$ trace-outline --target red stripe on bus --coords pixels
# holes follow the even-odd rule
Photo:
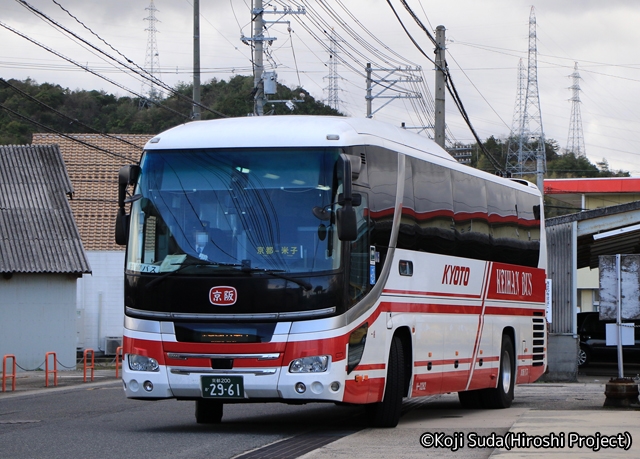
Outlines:
[[[382,294],[398,294],[420,296],[431,297],[435,296],[448,297],[468,298],[479,299],[481,295],[477,294],[460,294],[456,293],[434,292],[415,291],[403,290],[385,289]]]

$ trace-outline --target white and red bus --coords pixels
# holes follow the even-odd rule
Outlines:
[[[197,423],[220,423],[224,404],[258,402],[367,404],[374,426],[395,426],[400,418],[402,399],[456,391],[463,406],[501,408],[511,406],[515,384],[536,381],[546,370],[545,282],[546,252],[542,198],[536,187],[524,181],[510,181],[460,164],[433,142],[423,137],[375,120],[334,117],[270,116],[192,122],[169,130],[148,141],[139,165],[125,166],[120,172],[116,241],[126,245],[123,385],[128,398],[152,400],[171,398],[195,401]]]

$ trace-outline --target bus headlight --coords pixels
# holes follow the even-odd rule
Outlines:
[[[134,371],[148,371],[155,372],[159,371],[159,366],[157,360],[150,357],[134,354],[129,354],[128,356],[129,368]]]
[[[315,356],[299,358],[292,361],[289,366],[289,372],[294,373],[309,373],[326,372],[329,360],[329,356]]]

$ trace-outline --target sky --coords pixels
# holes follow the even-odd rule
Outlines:
[[[521,58],[527,66],[529,38],[529,16],[533,5],[536,20],[538,93],[545,138],[555,140],[561,148],[567,148],[572,106],[571,75],[577,62],[580,79],[580,110],[586,155],[593,164],[606,159],[611,169],[629,171],[632,176],[640,176],[640,31],[640,4],[635,0],[526,1],[522,0],[406,0],[419,19],[432,33],[439,24],[446,28],[446,56],[452,80],[476,132],[483,141],[489,137],[506,138],[512,129],[518,86],[518,65]],[[264,19],[290,22],[269,24],[267,36],[275,38],[265,61],[267,69],[277,71],[278,81],[290,87],[300,86],[320,101],[328,98],[329,74],[328,30],[333,29],[339,40],[354,46],[339,45],[337,68],[340,112],[356,117],[366,116],[364,65],[372,61],[377,68],[390,67],[378,52],[396,59],[394,67],[421,67],[424,83],[434,93],[434,66],[423,54],[433,58],[433,46],[426,33],[419,28],[398,0],[389,0],[422,52],[413,44],[397,20],[387,0],[306,0],[307,14],[267,14]],[[24,1],[0,0],[0,77],[57,84],[70,89],[102,90],[122,97],[145,91],[141,79],[94,51],[90,51],[23,6]],[[149,38],[149,0],[30,0],[26,3],[101,49],[117,57],[115,50],[144,68]],[[200,0],[201,81],[251,74],[251,48],[239,38],[252,35],[251,0]],[[192,82],[193,54],[193,0],[154,0],[159,71],[155,74],[170,86]],[[378,99],[373,99],[374,118],[397,125],[416,126],[420,124],[410,99]],[[446,122],[450,133],[459,142],[474,143],[473,136],[447,93]],[[265,0],[265,9],[282,11],[285,4],[296,10],[301,0],[280,0],[270,3]],[[349,24],[358,36],[357,40],[346,33],[343,23]],[[91,69],[91,73],[65,60],[60,55]]]

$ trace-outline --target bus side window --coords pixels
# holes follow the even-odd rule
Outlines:
[[[413,173],[413,189],[416,218],[416,224],[415,229],[418,240],[416,250],[446,255],[455,255],[455,232],[453,194],[451,176],[451,171],[441,166],[411,158]]]

